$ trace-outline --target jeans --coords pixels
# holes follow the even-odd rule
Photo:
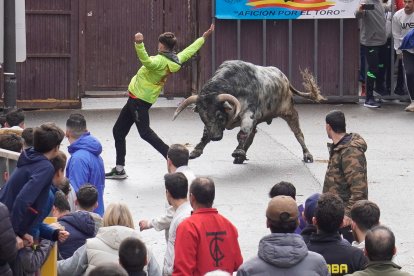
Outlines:
[[[113,134],[115,142],[116,154],[116,165],[125,165],[126,145],[126,141],[125,139],[130,130],[132,125],[135,124],[141,138],[153,146],[160,154],[166,158],[169,146],[164,143],[150,127],[149,114],[149,110],[152,105],[139,99],[130,98],[122,109],[118,118],[113,128]]]

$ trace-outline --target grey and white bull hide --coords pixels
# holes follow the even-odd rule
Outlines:
[[[303,158],[305,162],[313,162],[313,157],[305,145],[303,133],[300,128],[298,114],[294,107],[293,94],[318,102],[324,99],[321,95],[312,75],[306,71],[302,73],[306,92],[301,92],[293,87],[286,76],[276,67],[265,67],[238,60],[224,61],[208,82],[202,88],[198,95],[190,96],[176,109],[173,120],[177,117],[182,110],[191,104],[196,104],[195,110],[205,125],[201,140],[190,154],[191,159],[197,158],[202,154],[205,147],[210,141],[218,141],[222,139],[224,130],[240,126],[240,130],[237,136],[238,145],[232,154],[235,164],[242,164],[246,159],[246,152],[252,143],[257,130],[257,125],[263,122],[271,123],[273,118],[280,117],[286,121],[303,150]]]

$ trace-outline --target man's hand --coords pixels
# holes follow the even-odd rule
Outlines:
[[[215,25],[213,24],[211,24],[210,28],[206,31],[203,33],[202,37],[206,39],[207,37],[211,35],[215,28]]]
[[[147,220],[141,220],[139,223],[140,231],[141,231],[145,230],[150,229],[149,221]]]
[[[24,246],[32,246],[33,244],[33,237],[30,235],[26,233],[23,237]]]
[[[134,39],[135,43],[139,44],[143,42],[144,38],[142,34],[143,33],[138,33],[140,32],[136,33]]]
[[[16,246],[17,250],[19,250],[24,247],[24,242],[21,238],[17,236],[16,239]]]
[[[64,243],[69,236],[71,234],[67,231],[63,230],[59,230],[58,238],[59,242],[63,243],[63,241]]]

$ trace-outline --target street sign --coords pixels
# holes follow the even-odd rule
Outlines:
[[[15,0],[16,14],[16,62],[24,62],[26,59],[26,41],[25,6],[25,0]],[[4,59],[3,57],[4,53],[4,0],[0,0],[0,63],[3,63]]]

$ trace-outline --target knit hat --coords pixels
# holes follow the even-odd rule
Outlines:
[[[319,193],[315,193],[306,199],[304,207],[304,216],[308,224],[312,224],[312,219],[314,216],[317,205],[320,195]]]
[[[294,221],[298,219],[298,208],[295,201],[292,197],[288,196],[276,196],[270,200],[266,213],[266,217],[270,220],[277,222],[287,222]]]

